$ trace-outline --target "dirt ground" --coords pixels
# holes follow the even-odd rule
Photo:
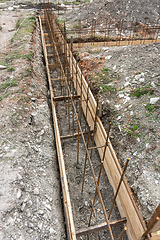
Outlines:
[[[89,76],[90,84],[93,91],[99,97],[102,102],[102,121],[107,131],[109,122],[112,121],[111,140],[120,161],[123,167],[127,157],[131,159],[126,175],[133,192],[145,219],[149,218],[159,203],[160,197],[160,188],[159,184],[160,176],[159,170],[160,162],[160,152],[159,141],[160,137],[159,120],[160,113],[159,104],[159,93],[160,89],[159,84],[159,63],[160,43],[154,43],[149,45],[130,46],[120,47],[91,47],[80,50],[80,63],[84,69],[85,75]],[[95,62],[97,62],[97,66],[93,67]],[[153,100],[155,103],[150,104]]]
[[[106,47],[108,46],[97,47],[95,42],[95,45],[78,49],[77,54],[85,75],[89,77],[90,85],[95,96],[98,95],[102,102],[103,109],[102,114],[102,121],[107,130],[108,124],[112,120],[112,125],[111,140],[120,161],[123,167],[127,157],[131,160],[126,175],[128,181],[145,219],[148,220],[160,202],[160,148],[159,144],[160,134],[159,124],[160,106],[160,76],[159,72],[160,52],[160,43],[153,43],[146,45],[117,47]],[[139,22],[145,23],[145,19],[148,18],[151,24],[156,22],[159,18],[160,10],[160,6],[159,2],[155,0],[149,1],[106,1],[102,0],[84,4],[80,8],[67,13],[65,16],[60,16],[60,19],[66,20],[66,25],[70,28],[80,20],[82,24],[91,27],[92,20],[95,19],[102,24],[105,18],[112,19],[122,18],[131,23],[133,17]]]
[[[21,32],[26,26],[26,19],[34,20],[35,12],[23,10],[19,7],[9,10],[7,4],[6,11],[0,11],[0,24],[2,28],[0,32],[0,116],[1,120],[0,125],[1,136],[0,141],[0,180],[1,184],[0,197],[0,239],[66,239],[65,232],[58,167],[50,112],[48,104],[48,91],[38,26],[38,22],[34,31],[28,30]],[[89,76],[90,85],[95,95],[99,95],[103,105],[102,120],[107,130],[109,121],[112,121],[111,140],[120,162],[123,167],[127,157],[131,159],[126,175],[128,181],[144,217],[147,221],[160,201],[160,151],[159,142],[160,136],[159,121],[160,111],[159,106],[160,76],[159,72],[160,52],[160,43],[154,43],[149,45],[118,47],[99,47],[93,46],[80,49],[79,54],[85,75]],[[111,17],[127,16],[130,20],[132,16],[143,22],[145,17],[149,17],[154,22],[160,14],[160,6],[158,0],[150,1],[95,1],[86,4],[66,16],[68,22],[81,20],[89,25],[92,18],[100,19],[104,14]],[[74,213],[79,212],[77,228],[86,222],[86,218],[81,217],[81,213],[85,214],[91,207],[90,194],[88,188],[85,193],[86,201],[82,206],[76,194],[72,196],[75,201]],[[80,179],[75,177],[72,173],[81,171],[75,165],[71,168],[71,162],[66,162],[71,173],[70,184],[80,184]],[[69,150],[70,143],[66,143],[65,156],[73,155]],[[102,185],[100,190],[104,193],[109,189]],[[96,215],[101,218],[101,209]],[[18,6],[20,1],[12,3]],[[18,18],[23,19],[17,25]],[[115,217],[119,217],[115,209]],[[15,35],[18,27],[20,31]],[[86,185],[89,177],[87,174]],[[27,4],[24,0],[21,4]],[[97,210],[100,208],[97,202]],[[40,1],[33,1],[39,4]]]
[[[0,239],[15,239],[19,240],[26,239],[65,239],[65,230],[61,198],[61,192],[58,167],[52,126],[50,109],[48,103],[48,91],[44,66],[38,22],[35,17],[36,13],[32,11],[15,12],[6,10],[0,12],[1,22],[2,26],[0,42],[1,49],[0,52],[0,63],[1,67],[0,74],[0,116],[1,120],[0,125],[0,181],[1,185],[0,194]],[[9,32],[8,29],[19,29],[18,32],[13,31]],[[17,21],[19,17],[20,21]]]
[[[123,0],[114,1],[112,0],[107,1],[105,0],[96,0],[81,5],[80,7],[65,15],[65,19],[72,22],[77,22],[80,20],[89,24],[90,25],[93,19],[97,20],[97,22],[106,20],[105,19],[105,18],[114,19],[123,18],[128,20],[133,18],[134,17],[139,22],[145,22],[145,18],[149,18],[151,21],[155,22],[159,18],[160,10],[160,6],[159,1],[155,0],[148,1],[130,0],[131,1]]]

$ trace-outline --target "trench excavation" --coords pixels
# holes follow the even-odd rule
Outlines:
[[[104,128],[99,117],[100,107],[99,100],[95,100],[88,85],[87,80],[83,77],[83,73],[74,57],[70,46],[67,42],[65,23],[63,30],[60,30],[52,10],[52,6],[48,3],[44,5],[44,14],[39,17],[40,23],[43,48],[49,85],[56,143],[60,173],[63,196],[64,210],[68,239],[145,239],[154,239],[149,233],[159,220],[157,217],[153,218],[150,225],[146,226],[142,216],[133,197],[130,189],[124,175],[128,165],[129,159],[126,158],[126,164],[123,170],[122,170],[111,143],[109,139],[109,135],[111,124],[109,126],[107,134]]]

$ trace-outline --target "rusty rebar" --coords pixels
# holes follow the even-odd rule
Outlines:
[[[89,89],[88,80],[88,76],[86,76],[87,88],[87,93],[86,106],[86,111],[85,118],[86,116],[85,120],[86,118],[85,125],[85,139],[86,137],[87,123],[88,111],[88,107],[89,93]]]
[[[87,153],[86,151],[85,160],[84,169],[83,178],[82,187],[82,191],[80,192],[83,192],[84,185],[85,177],[86,166],[87,160]],[[90,131],[91,127],[89,124],[88,133],[87,144],[87,148],[88,150],[90,136]]]
[[[110,123],[108,128],[107,139],[106,137],[106,142],[104,150],[102,159],[101,163],[100,170],[97,183],[99,187],[99,185],[102,172],[104,159],[105,157],[106,151],[108,144],[109,135],[111,126],[111,123]],[[91,222],[92,215],[94,208],[95,203],[97,194],[97,190],[96,188],[94,199],[92,206],[90,217],[88,227],[90,226]]]
[[[79,128],[79,124],[78,127],[78,137],[77,150],[77,164],[79,164],[79,133],[80,135]],[[79,99],[79,117],[78,121],[80,122],[81,116],[81,99]]]
[[[129,157],[127,160],[122,174],[117,188],[116,193],[114,197],[110,211],[108,217],[109,220],[111,215],[111,214],[116,200],[120,187],[123,180],[124,175],[127,168],[129,161]]]
[[[120,234],[118,238],[118,240],[121,240],[123,236],[126,232],[127,231],[127,227],[124,227],[124,228]]]
[[[95,116],[94,123],[94,128],[93,132],[94,130],[93,134],[92,143],[92,148],[94,144],[94,138],[96,133],[97,127],[97,120],[99,108],[98,107],[99,99],[97,99],[97,103]],[[92,150],[91,148],[90,157],[92,160]]]

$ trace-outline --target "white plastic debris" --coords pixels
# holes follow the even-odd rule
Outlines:
[[[110,60],[112,57],[110,54],[108,57],[107,55],[105,59],[107,60]]]
[[[121,119],[121,116],[118,116],[117,119],[117,121]]]
[[[160,97],[154,97],[156,98],[151,98],[150,100],[150,104],[155,104],[160,98]]]

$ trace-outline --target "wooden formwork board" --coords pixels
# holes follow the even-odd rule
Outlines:
[[[125,177],[121,186],[116,200],[118,208],[122,218],[125,217],[127,218],[127,235],[130,240],[136,240],[141,238],[146,229],[145,223],[141,214],[132,195],[131,191],[127,182]],[[64,206],[65,210],[66,218],[68,222],[69,233],[70,239],[76,239],[71,205],[70,200],[68,187],[65,170],[63,156],[61,146],[60,138],[58,129],[57,120],[55,116],[53,116],[56,134],[56,142],[59,154],[58,153],[58,158],[60,166],[61,180],[64,197]],[[122,173],[122,169],[121,168],[115,152],[110,141],[109,141],[104,161],[104,168],[115,193]],[[81,89],[82,91],[82,100],[87,98],[87,91],[88,85],[85,79],[81,73],[79,66],[76,67],[76,61],[73,56],[68,45],[66,45],[68,62],[69,62],[71,75],[72,77],[72,70],[75,74],[77,68],[78,75],[73,74],[74,87],[75,87],[77,91],[77,95],[81,95]],[[90,90],[89,91],[89,100],[87,117],[87,121],[93,131],[94,125],[94,119],[96,111],[96,102]],[[101,146],[105,145],[107,135],[105,130],[102,124],[100,119],[98,117],[97,122],[97,129],[95,137],[95,142],[97,146]],[[61,32],[56,31],[59,39],[60,43],[64,43],[64,38]],[[51,99],[53,99],[53,92],[49,72],[49,68],[47,65],[47,69],[49,77],[49,84],[52,92]],[[82,107],[85,116],[86,114],[86,102],[82,101]],[[42,37],[42,41],[43,45],[44,53],[47,54],[44,37]],[[103,155],[103,147],[98,149],[101,159]],[[52,110],[55,115],[55,106],[52,100]],[[53,24],[57,29],[58,27],[53,19]],[[41,25],[41,32],[43,36],[43,30]],[[47,56],[45,56],[46,62],[47,60]],[[80,86],[82,82],[82,87]],[[41,23],[41,17],[40,20]]]
[[[73,43],[73,50],[76,50],[83,47],[88,46],[92,46],[97,47],[104,46],[108,47],[115,46],[121,46],[134,45],[147,44],[160,42],[160,39],[155,39],[157,40],[133,40],[117,41],[101,42],[94,42],[78,43]]]

